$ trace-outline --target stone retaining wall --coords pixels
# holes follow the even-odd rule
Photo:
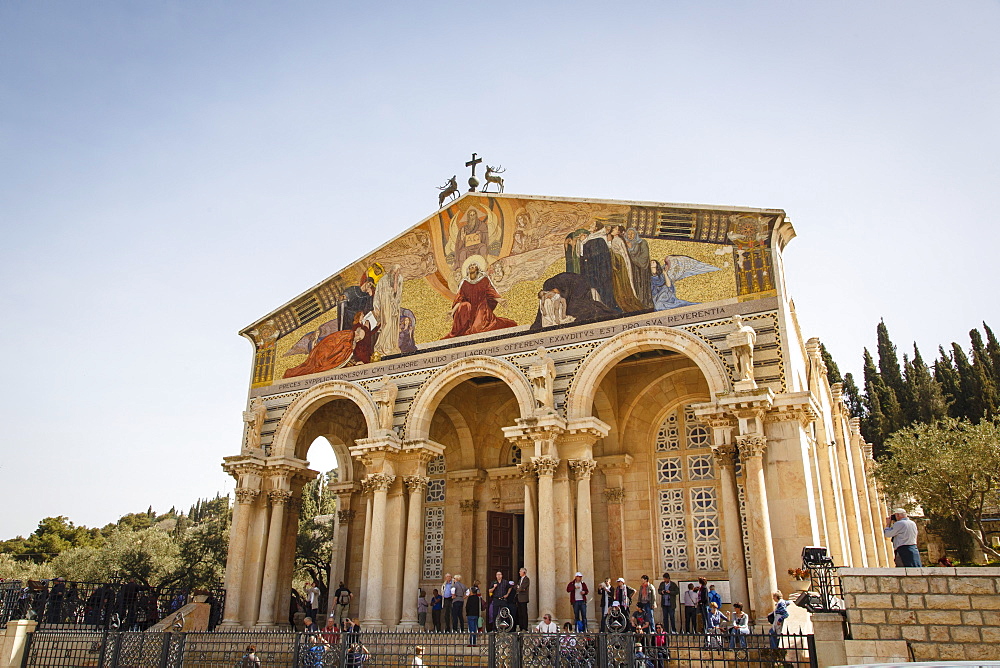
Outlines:
[[[856,640],[907,640],[915,661],[940,660],[972,660],[997,658],[1000,641],[1000,568],[875,568],[865,569],[843,568],[840,572],[852,637]]]

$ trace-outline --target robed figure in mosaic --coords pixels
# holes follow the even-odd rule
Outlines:
[[[449,338],[513,327],[517,325],[515,321],[494,315],[496,306],[505,302],[486,273],[482,272],[482,266],[485,262],[482,256],[474,256],[467,259],[464,273],[465,277],[459,287],[451,313],[453,320],[453,328],[444,338]]]

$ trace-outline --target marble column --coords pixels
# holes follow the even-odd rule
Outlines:
[[[735,448],[730,442],[722,445],[713,446],[712,450],[719,472],[721,512],[723,518],[725,562],[729,576],[731,601],[745,602],[749,600],[748,579],[746,567],[745,548],[743,543],[742,524],[735,473]]]
[[[417,597],[421,572],[421,548],[424,525],[423,520],[423,504],[429,479],[424,476],[413,475],[404,477],[403,481],[408,493],[408,506],[404,560],[401,622],[398,628],[414,630],[420,628],[417,622]]]
[[[846,553],[843,532],[843,524],[840,520],[843,514],[840,496],[837,492],[839,474],[836,462],[835,445],[831,443],[818,442],[816,446],[819,460],[820,486],[823,500],[824,518],[826,523],[827,545],[832,559],[838,565],[846,563],[845,558]]]
[[[609,573],[613,580],[627,576],[624,559],[624,505],[626,494],[624,487],[606,487],[603,494],[608,516],[608,533]]]
[[[852,468],[848,451],[848,444],[839,438],[836,446],[837,462],[840,475],[841,492],[844,503],[844,519],[848,541],[848,545],[851,562],[844,564],[860,568],[864,565],[860,533],[858,503]]]
[[[539,614],[554,614],[556,603],[555,538],[554,511],[553,477],[559,465],[559,460],[551,456],[541,456],[533,458],[538,478],[538,550]]]
[[[880,519],[872,516],[869,498],[870,491],[868,481],[871,476],[871,469],[867,466],[861,444],[860,425],[860,418],[851,418],[849,422],[850,437],[849,442],[850,451],[857,481],[859,506],[863,529],[864,548],[867,560],[866,566],[873,567],[878,566],[878,560],[876,543],[877,535],[881,533],[881,526]]]
[[[250,526],[251,506],[261,490],[238,487],[235,491],[236,502],[234,506],[225,576],[226,601],[223,621],[221,625],[225,627],[240,627],[240,605],[243,591],[244,565],[247,558],[247,538]]]
[[[365,501],[365,517],[364,532],[362,554],[362,566],[359,585],[359,590],[367,586],[368,579],[373,507],[372,486],[370,480],[366,479],[362,483],[362,487],[361,492]],[[356,615],[359,619],[365,612],[359,606]],[[360,597],[356,597],[360,601]]]
[[[526,461],[519,465],[520,474],[524,480],[524,567],[527,572],[530,582],[528,610],[528,618],[533,624],[538,617],[538,589],[536,524],[538,519],[535,488],[536,480],[535,476],[536,472],[534,462]]]
[[[332,555],[329,583],[329,592],[328,607],[329,611],[334,611],[336,606],[334,599],[334,593],[341,582],[347,583],[347,564],[348,546],[350,538],[350,525],[356,514],[354,510],[349,508],[337,511],[337,532],[335,540],[334,551]]]
[[[569,462],[577,483],[576,528],[576,543],[577,565],[578,570],[583,573],[585,580],[591,583],[593,594],[589,600],[597,600],[596,589],[598,578],[595,572],[591,493],[590,485],[593,472],[596,470],[597,464],[593,459],[576,459]],[[589,604],[587,616],[590,623],[596,620],[595,607]]]
[[[753,583],[753,591],[750,600],[757,624],[766,624],[766,615],[770,612],[772,605],[772,594],[777,588],[777,581],[773,550],[769,511],[763,457],[767,444],[766,438],[758,434],[739,436],[737,441],[743,465],[746,488],[746,508],[751,560],[754,572]]]
[[[291,492],[280,489],[273,489],[268,492],[268,497],[271,503],[271,516],[268,534],[260,607],[258,618],[258,626],[268,627],[276,625],[275,606],[278,594],[278,590],[284,533],[285,504],[291,497]]]
[[[894,567],[894,555],[890,547],[891,543],[883,536],[881,530],[888,515],[887,508],[883,504],[874,475],[865,479],[869,489],[869,501],[874,522],[877,529],[875,533],[875,543],[880,567]],[[874,461],[872,453],[872,446],[865,444],[860,447],[864,453],[866,464],[870,470],[874,465]]]
[[[371,528],[368,547],[367,579],[362,596],[365,603],[362,621],[362,625],[367,628],[378,628],[383,626],[381,612],[384,566],[383,559],[386,529],[386,510],[388,490],[397,476],[383,473],[372,473],[365,478],[371,486],[372,492]]]
[[[456,574],[461,575],[463,584],[467,587],[471,587],[476,577],[475,559],[476,529],[476,516],[479,510],[479,500],[472,498],[461,499],[459,505],[461,512],[461,539],[460,570]],[[474,490],[470,488],[469,494],[472,494]]]

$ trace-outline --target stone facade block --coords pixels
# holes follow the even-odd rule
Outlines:
[[[985,626],[980,629],[982,641],[985,643],[989,643],[993,644],[1000,643],[1000,627],[994,626]]]
[[[863,589],[864,578],[857,576],[843,576],[841,579],[842,587],[845,592],[850,591],[859,591]]]
[[[926,607],[924,603],[923,596],[919,594],[906,594],[906,603],[905,607],[908,609],[923,609]]]
[[[879,592],[879,581],[883,578],[870,576],[863,577],[864,586],[862,591],[869,592]]]
[[[963,644],[943,643],[938,645],[939,659],[951,661],[958,660],[964,660],[965,656],[965,647]]]
[[[882,610],[861,610],[861,619],[864,623],[873,624],[882,624],[886,622],[886,611]]]
[[[885,613],[885,621],[892,624],[916,624],[916,611],[911,609],[908,610],[890,610]]]
[[[946,642],[950,640],[949,626],[935,625],[928,625],[928,636],[931,641],[938,642]]]
[[[968,596],[964,595],[941,595],[929,594],[925,596],[925,605],[929,609],[966,610],[970,609],[970,601]]]
[[[877,632],[878,627],[874,625],[856,624],[858,625],[852,625],[851,630],[853,638],[857,640],[870,640],[879,638],[878,631]]]
[[[911,644],[913,655],[915,661],[931,661],[939,658],[938,644],[934,643],[915,642]]]
[[[948,593],[948,584],[947,579],[938,577],[936,578],[930,578],[928,582],[930,593],[939,594],[944,594]]]
[[[951,637],[953,641],[960,642],[980,642],[981,638],[980,633],[980,629],[976,626],[969,626],[962,625],[951,628]]]
[[[979,610],[1000,610],[1000,596],[992,595],[971,595],[970,598],[971,608]]]
[[[900,583],[900,579],[896,578],[887,578],[884,577],[880,578],[870,578],[878,581],[878,586],[877,591],[884,593],[899,593],[901,590]],[[870,591],[875,591],[874,589]]]
[[[902,639],[901,628],[899,625],[887,624],[877,626],[880,640],[881,639],[891,640]]]
[[[997,657],[997,648],[993,646],[982,644],[969,644],[964,647],[965,659],[970,660],[995,660]]]
[[[990,610],[984,610],[979,612],[982,618],[982,623],[987,626],[1000,626],[1000,611]]]
[[[926,627],[921,625],[905,625],[900,627],[902,638],[909,641],[922,641],[926,640],[928,635]]]
[[[948,581],[949,591],[953,594],[991,594],[995,593],[995,588],[993,580],[988,578],[955,578]]]
[[[909,594],[920,594],[929,592],[929,584],[927,579],[923,578],[903,578],[901,584],[902,592]]]
[[[957,625],[961,623],[961,613],[957,610],[917,610],[917,621],[922,624],[934,624]]]
[[[966,625],[974,625],[981,626],[983,623],[982,613],[978,611],[964,611],[961,613],[962,619],[962,623]]]
[[[893,603],[891,595],[871,594],[858,594],[855,599],[855,604],[858,608],[865,609],[889,609],[895,607]]]

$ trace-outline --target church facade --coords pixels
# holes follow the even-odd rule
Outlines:
[[[592,589],[607,576],[636,584],[643,573],[655,581],[665,571],[680,583],[704,576],[730,601],[743,601],[758,619],[770,612],[771,591],[789,588],[804,545],[826,545],[838,566],[892,566],[892,555],[879,531],[887,510],[869,474],[871,452],[846,408],[839,385],[829,385],[818,339],[802,338],[782,268],[782,254],[796,233],[782,210],[467,193],[360,260],[242,330],[255,348],[242,451],[222,463],[237,482],[226,582],[225,626],[268,627],[287,622],[301,489],[319,473],[309,468],[310,447],[331,447],[338,458],[338,511],[330,583],[345,582],[355,593],[351,612],[365,627],[416,628],[417,590],[439,588],[446,572],[489,583],[498,569],[511,579],[523,565],[531,578],[529,617],[573,618],[565,587],[579,570]],[[591,595],[590,618],[599,615]]]

